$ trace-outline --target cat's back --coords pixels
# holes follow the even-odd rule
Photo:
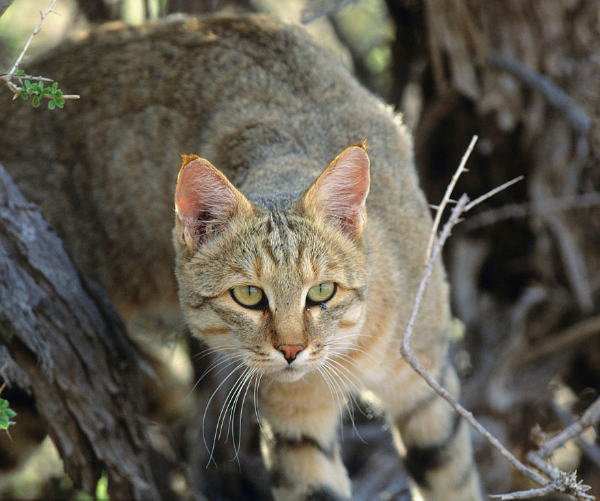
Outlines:
[[[288,191],[306,187],[342,149],[366,138],[372,165],[372,181],[368,216],[388,229],[392,242],[400,238],[396,230],[409,231],[429,219],[412,165],[410,135],[396,120],[391,111],[358,84],[337,57],[317,45],[304,30],[263,16],[234,17],[220,16],[165,21],[139,27],[108,26],[58,48],[26,69],[31,73],[52,76],[66,93],[79,93],[82,99],[68,102],[63,110],[34,109],[19,100],[0,107],[0,158],[27,197],[42,206],[46,217],[58,230],[78,265],[110,291],[113,298],[133,308],[166,298],[176,301],[170,233],[173,220],[172,198],[181,153],[195,153],[209,159],[246,193]]]

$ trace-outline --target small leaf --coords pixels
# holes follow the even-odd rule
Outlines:
[[[9,419],[14,417],[18,414],[10,408],[6,410],[6,414]]]
[[[66,102],[62,99],[58,101],[57,100],[56,104],[58,107],[62,109],[64,106],[64,102]]]
[[[32,85],[30,81],[29,80],[25,80],[25,86],[29,91],[32,87]]]
[[[37,95],[33,97],[32,102],[33,107],[38,108],[40,104],[40,102],[39,95],[38,97]]]
[[[17,70],[14,74],[17,76],[25,76],[25,71],[21,69],[19,70]]]
[[[56,103],[53,101],[49,101],[48,104],[48,108],[51,110],[55,109]]]
[[[9,402],[5,399],[0,398],[0,410],[2,410],[8,408],[9,404]]]
[[[57,91],[58,87],[58,83],[56,82],[54,82],[52,86],[52,91],[55,91],[53,92]]]
[[[9,425],[9,421],[8,418],[2,417],[0,417],[0,429],[4,429],[5,430],[7,429]]]

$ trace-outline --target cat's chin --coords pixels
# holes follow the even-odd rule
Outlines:
[[[294,382],[299,380],[308,373],[304,370],[302,370],[291,367],[286,367],[286,368],[276,372],[268,374],[271,378],[279,382]]]

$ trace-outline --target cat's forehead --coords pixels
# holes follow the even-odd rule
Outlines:
[[[297,215],[280,209],[272,209],[267,211],[259,218],[255,227],[255,237],[260,243],[260,250],[276,265],[299,263],[307,243],[322,238],[316,232],[314,227]]]

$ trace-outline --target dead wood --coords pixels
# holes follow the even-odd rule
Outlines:
[[[90,494],[95,493],[96,484],[104,469],[107,473],[111,499],[160,499],[148,459],[149,442],[143,417],[144,402],[137,356],[125,333],[123,323],[99,287],[82,277],[72,264],[58,237],[42,218],[39,208],[24,199],[4,169],[0,165],[0,343],[0,367],[10,386],[17,386],[31,392],[35,400],[36,407],[63,459],[66,472],[76,485]]]

